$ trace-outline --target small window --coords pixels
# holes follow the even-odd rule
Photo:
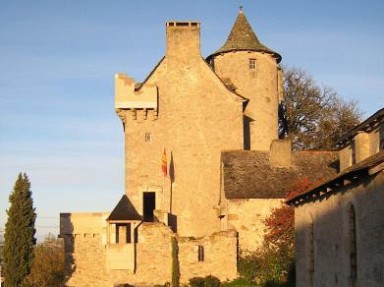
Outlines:
[[[249,69],[251,70],[255,70],[256,68],[256,59],[249,59]]]
[[[204,246],[200,245],[198,247],[198,261],[200,262],[204,261]]]
[[[145,142],[151,142],[151,133],[147,132],[146,134],[145,132]]]
[[[131,224],[129,223],[125,223],[127,224],[116,224],[116,243],[121,244],[130,243],[132,242],[131,235]]]

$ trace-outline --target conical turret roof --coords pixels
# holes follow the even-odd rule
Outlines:
[[[277,62],[281,62],[281,55],[265,46],[259,41],[257,37],[249,23],[241,7],[240,6],[240,10],[231,32],[227,40],[223,46],[218,50],[208,57],[208,59],[218,54],[234,51],[258,51],[267,53],[271,54],[276,58]]]

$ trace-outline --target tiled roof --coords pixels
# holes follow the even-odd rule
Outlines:
[[[234,51],[252,51],[263,52],[271,54],[276,58],[277,62],[281,62],[281,55],[265,46],[259,41],[242,10],[240,11],[231,32],[227,40],[223,46],[218,50],[208,57],[208,59],[218,54]]]
[[[334,176],[328,180],[323,182],[315,187],[293,197],[288,199],[286,203],[290,205],[299,205],[322,197],[332,192],[332,193],[336,192],[340,190],[342,186],[346,184],[344,181],[353,182],[360,179],[374,174],[379,171],[384,170],[384,151],[381,151],[362,161],[351,166],[340,173]]]
[[[142,218],[138,213],[133,205],[126,195],[123,195],[119,202],[112,212],[111,213],[107,220],[110,221],[118,221],[133,220],[137,220],[141,221],[143,219]]]
[[[327,179],[333,176],[337,173],[338,163],[338,156],[336,152],[330,152],[326,151],[322,152],[310,151],[306,151],[296,152],[292,154],[292,167],[278,167],[274,166],[270,163],[269,152],[255,151],[245,151],[228,151],[222,152],[223,171],[224,179],[224,190],[226,198],[230,199],[243,198],[284,198],[288,192],[292,191],[299,181],[305,178],[315,181]]]

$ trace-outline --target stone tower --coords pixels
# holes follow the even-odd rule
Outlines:
[[[173,230],[183,236],[206,236],[220,230],[220,222],[216,207],[220,192],[220,162],[222,150],[235,150],[242,149],[243,143],[243,105],[246,100],[227,88],[202,57],[200,51],[200,23],[187,21],[171,21],[166,23],[166,52],[164,57],[154,69],[143,83],[138,83],[124,74],[116,74],[115,108],[124,125],[125,140],[126,194],[136,211],[143,216],[144,221],[160,221],[173,226]],[[165,177],[160,169],[163,152],[165,152],[168,173]]]
[[[247,20],[241,7],[231,32],[226,42],[222,47],[207,58],[215,72],[227,86],[231,86],[234,91],[249,100],[245,107],[244,114],[244,149],[269,151],[272,141],[278,138],[278,105],[282,97],[282,74],[279,64],[281,57],[279,54],[263,45],[258,39]]]

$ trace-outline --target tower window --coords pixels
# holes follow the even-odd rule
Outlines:
[[[145,142],[151,142],[151,133],[147,132],[146,134],[145,132]]]
[[[249,69],[251,70],[255,70],[256,68],[256,59],[249,59]]]
[[[200,262],[204,261],[204,246],[200,245],[198,247],[198,261]]]

